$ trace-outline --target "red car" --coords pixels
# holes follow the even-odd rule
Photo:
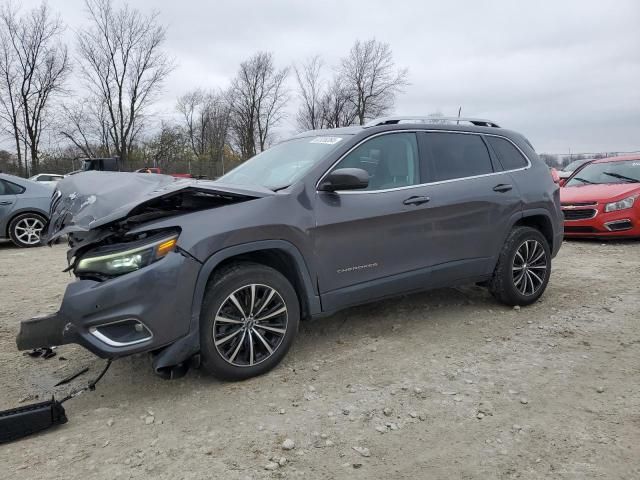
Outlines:
[[[560,190],[561,203],[564,216],[564,231],[566,237],[640,237],[640,155],[631,155],[596,160],[575,171]]]

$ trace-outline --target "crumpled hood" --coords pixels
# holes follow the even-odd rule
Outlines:
[[[46,237],[48,243],[63,235],[74,232],[86,232],[125,218],[135,209],[151,202],[186,191],[197,192],[229,198],[248,199],[275,195],[272,191],[265,188],[230,185],[213,181],[178,178],[165,175],[121,172],[96,172],[89,171],[70,176],[59,182],[52,197],[50,212],[50,219]]]

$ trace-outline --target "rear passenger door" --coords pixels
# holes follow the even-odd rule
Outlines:
[[[425,193],[430,199],[425,210],[430,234],[428,256],[431,266],[441,265],[443,269],[449,269],[445,276],[452,280],[489,274],[494,266],[493,259],[500,250],[505,233],[513,216],[521,210],[520,198],[508,172],[504,172],[491,153],[482,135],[474,133],[429,131],[420,133],[421,169],[426,180]]]

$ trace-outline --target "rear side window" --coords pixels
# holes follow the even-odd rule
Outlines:
[[[504,170],[511,170],[523,168],[527,166],[528,162],[516,147],[510,142],[502,138],[498,137],[487,136],[486,138],[489,143],[495,152]]]
[[[492,173],[493,169],[489,153],[483,140],[479,135],[451,133],[427,132],[424,136],[423,144],[428,164],[428,181],[441,181],[475,176]]]
[[[18,185],[4,180],[0,180],[0,195],[15,195],[23,193],[25,189]]]

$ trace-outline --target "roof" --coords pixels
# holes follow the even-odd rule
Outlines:
[[[640,153],[637,154],[627,155],[603,158],[595,160],[593,163],[606,163],[622,161],[636,160],[640,160]]]
[[[324,136],[337,134],[348,135],[353,135],[358,133],[364,130],[362,126],[356,125],[358,126],[338,127],[340,128],[322,129],[310,130],[302,132],[294,136],[288,139],[301,138],[313,136]]]
[[[21,177],[16,176],[11,174],[5,173],[0,173],[0,178],[2,178],[9,181],[24,181],[25,179]]]

